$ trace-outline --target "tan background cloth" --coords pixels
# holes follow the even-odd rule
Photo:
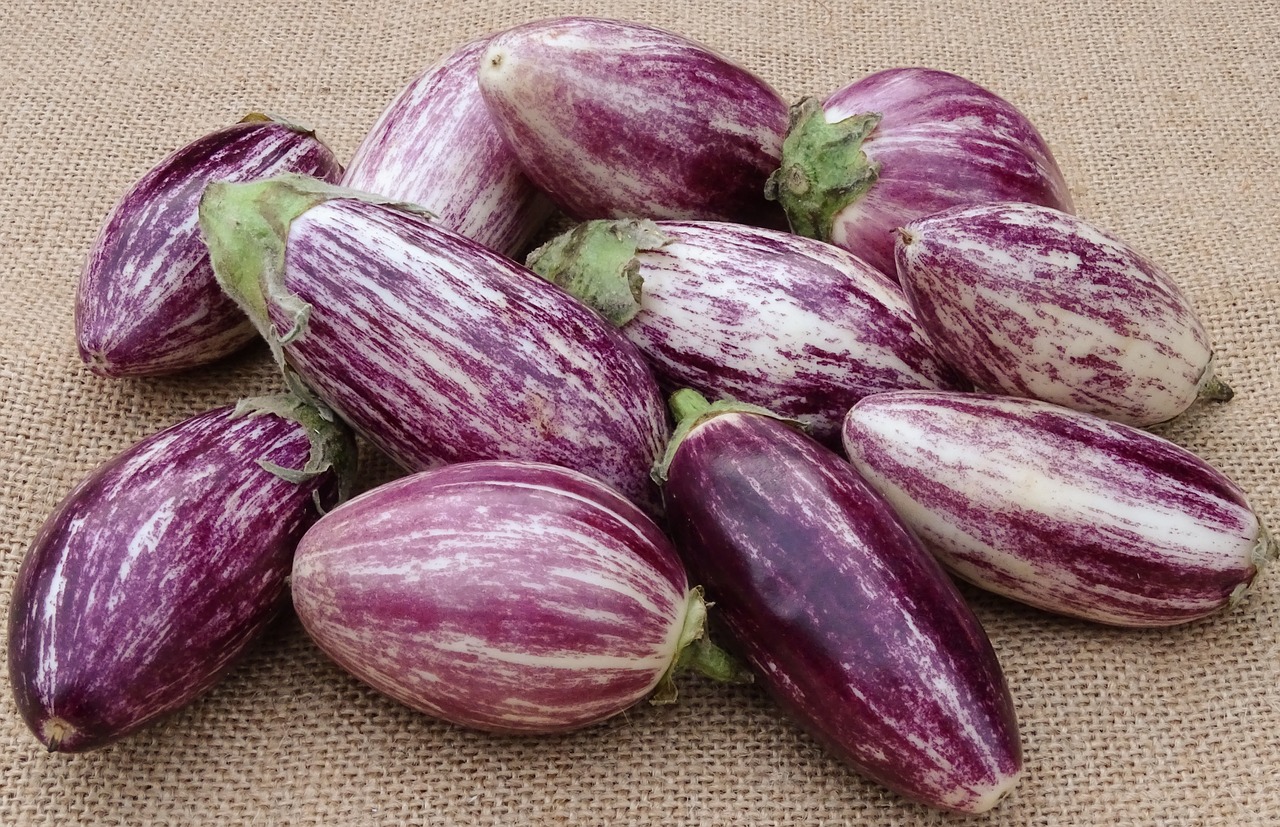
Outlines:
[[[0,6],[0,498],[0,615],[28,542],[62,495],[97,464],[162,426],[278,384],[262,349],[182,378],[144,381],[100,380],[81,368],[72,341],[72,297],[83,257],[113,200],[165,153],[256,108],[310,122],[345,162],[380,110],[408,78],[464,39],[531,19],[577,11],[651,22],[702,40],[757,71],[788,97],[824,93],[871,70],[920,63],[963,73],[1015,102],[1040,126],[1065,171],[1081,213],[1156,258],[1193,298],[1218,346],[1221,373],[1239,392],[1230,405],[1199,409],[1165,431],[1236,478],[1266,518],[1279,525],[1277,381],[1280,377],[1280,214],[1275,172],[1280,166],[1280,13],[1273,1],[945,0],[741,2],[686,0],[302,3],[273,0],[10,0]],[[788,723],[759,691],[686,679],[676,708],[643,708],[577,735],[536,740],[489,737],[440,724],[376,695],[331,666],[287,617],[218,688],[183,712],[113,748],[80,756],[47,755],[23,727],[8,691],[0,692],[0,824],[507,825],[941,825],[956,821],[885,793],[837,764]],[[1027,772],[1015,795],[976,825],[1272,825],[1280,823],[1280,571],[1273,571],[1238,610],[1188,627],[1154,632],[1117,631],[1061,620],[968,590],[1001,658],[1018,704]],[[385,463],[374,463],[365,484],[387,475]]]

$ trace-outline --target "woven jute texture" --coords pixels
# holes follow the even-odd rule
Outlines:
[[[1068,177],[1080,213],[1152,256],[1186,289],[1215,340],[1221,373],[1239,392],[1230,404],[1196,409],[1162,431],[1220,467],[1246,490],[1263,518],[1280,525],[1280,489],[1275,474],[1280,424],[1273,405],[1280,375],[1280,205],[1275,176],[1280,166],[1280,13],[1273,1],[949,0],[730,2],[683,0],[280,2],[276,0],[8,0],[0,12],[0,483],[0,615],[5,615],[21,558],[41,523],[76,480],[139,438],[196,413],[280,385],[263,347],[177,379],[116,381],[94,377],[81,366],[73,345],[73,294],[83,259],[108,208],[129,185],[167,152],[256,109],[311,123],[344,162],[390,97],[415,73],[465,39],[532,19],[582,12],[657,24],[703,41],[761,74],[788,98],[827,92],[855,77],[893,65],[927,65],[962,73],[1012,100],[1038,124]],[[112,748],[76,756],[47,754],[26,730],[7,690],[0,692],[0,824],[507,825],[939,825],[959,822],[879,789],[832,759],[785,719],[760,691],[686,679],[676,707],[641,708],[568,737],[511,739],[467,732],[412,712],[338,671],[287,615],[214,690],[186,709]],[[1280,823],[1280,572],[1271,572],[1240,607],[1209,620],[1166,631],[1128,632],[1055,618],[966,588],[1007,673],[1021,723],[1027,770],[1015,794],[974,825],[1272,825]],[[366,487],[392,473],[376,457],[363,473]]]

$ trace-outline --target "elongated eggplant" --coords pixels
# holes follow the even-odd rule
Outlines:
[[[843,426],[843,440],[850,460],[950,570],[974,584],[1046,610],[1109,624],[1137,627],[1166,626],[1199,619],[1239,600],[1265,562],[1276,557],[1276,546],[1236,484],[1190,452],[1149,432],[1040,401],[988,395],[929,392],[893,392],[866,398],[852,408]]]
[[[705,606],[700,588],[691,589],[676,550],[653,522],[619,493],[579,472],[540,463],[481,461],[456,464],[406,477],[370,491],[322,518],[304,537],[295,559],[292,582],[295,609],[313,640],[342,667],[380,691],[420,711],[468,727],[503,733],[549,733],[576,729],[609,718],[654,693],[655,702],[675,700],[674,672],[689,666],[726,680],[739,677],[732,661],[704,637]]]
[[[944,358],[979,388],[1008,395],[1036,398],[1142,427],[1174,418],[1201,397],[1226,401],[1233,392],[1213,375],[1210,339],[1185,295],[1168,275],[1120,240],[1074,216],[1044,207],[1012,203],[953,209],[915,221],[900,230],[896,250],[898,273],[918,318]]]
[[[693,579],[704,584],[720,618],[760,681],[791,716],[843,760],[872,779],[908,797],[936,807],[968,812],[985,812],[1013,788],[1022,769],[1021,750],[1013,704],[991,643],[949,578],[884,500],[840,457],[762,410],[706,401],[683,390],[671,399],[681,423],[656,476],[665,480],[664,495],[671,533]]]
[[[512,256],[519,254],[552,213],[552,204],[525,176],[516,157],[494,125],[476,81],[478,62],[489,41],[485,37],[465,44],[414,78],[388,105],[356,151],[344,175],[342,185],[400,201],[420,204],[435,215],[440,224],[499,252]]]
[[[642,355],[599,315],[518,264],[474,242],[402,210],[376,204],[294,175],[265,182],[210,186],[201,205],[201,221],[221,284],[244,305],[278,355],[329,405],[407,470],[423,470],[443,463],[482,459],[521,459],[565,465],[605,481],[652,509],[658,507],[648,471],[663,449],[668,433],[662,398]]]
[[[702,45],[666,31],[623,21],[580,17],[567,17],[528,23],[494,36],[479,65],[479,84],[495,121],[532,180],[574,218],[650,218],[705,219],[782,226],[782,212],[762,196],[766,179],[779,162],[788,106],[765,81]]]
[[[827,244],[783,232],[717,222],[589,221],[551,241],[530,256],[529,267],[605,314],[647,356],[659,380],[672,389],[690,387],[719,399],[733,399],[763,406],[805,424],[816,438],[837,442],[841,420],[852,404],[869,393],[898,388],[957,388],[965,385],[960,376],[940,362],[899,286],[853,255]]]
[[[336,159],[308,128],[253,113],[239,123],[211,133],[169,155],[131,187],[110,212],[89,255],[78,286],[75,317],[77,342],[82,360],[94,373],[114,377],[171,374],[213,362],[249,344],[255,337],[252,325],[218,286],[197,227],[197,204],[208,181],[249,181],[291,171],[336,182],[342,171]]]
[[[293,398],[273,397],[221,408],[196,416],[142,440],[95,471],[59,505],[35,538],[20,569],[9,610],[8,645],[9,673],[18,709],[34,734],[51,751],[78,752],[102,747],[183,706],[211,687],[280,610],[295,546],[322,508],[336,504],[355,455],[349,432]]]
[[[970,80],[947,72],[919,67],[891,68],[863,78],[829,95],[823,103],[807,98],[793,108],[780,168],[769,180],[769,192],[785,207],[794,232],[831,242],[857,254],[890,276],[894,276],[893,230],[922,216],[960,205],[1004,201],[1024,201],[1072,212],[1072,202],[1065,180],[1045,141],[1026,117],[1011,104]]]

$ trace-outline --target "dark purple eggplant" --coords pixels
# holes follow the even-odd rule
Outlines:
[[[989,639],[949,578],[881,496],[843,459],[764,410],[724,403],[710,405],[693,391],[680,391],[671,399],[681,424],[655,477],[662,480],[669,527],[694,581],[703,583],[719,617],[762,684],[795,720],[854,769],[905,796],[939,808],[976,813],[990,809],[1014,787],[1023,766],[1013,702]]]

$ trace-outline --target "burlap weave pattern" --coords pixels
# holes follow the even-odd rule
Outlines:
[[[959,72],[1001,93],[1025,111],[1045,134],[1071,183],[1079,211],[1155,258],[1190,294],[1215,340],[1222,374],[1239,392],[1229,405],[1199,409],[1163,430],[1236,478],[1266,520],[1280,527],[1280,491],[1274,474],[1280,429],[1273,402],[1280,376],[1280,201],[1274,179],[1280,164],[1280,12],[1271,0],[1206,3],[1181,0],[1042,2],[1038,0],[793,0],[789,3],[646,0],[307,3],[270,1],[10,0],[0,16],[0,322],[0,616],[28,542],[62,495],[94,466],[148,433],[208,408],[278,387],[263,348],[173,380],[108,381],[88,374],[73,351],[72,302],[80,265],[101,220],[118,195],[166,152],[256,109],[311,123],[345,162],[384,104],[414,72],[465,39],[531,19],[574,12],[651,22],[701,40],[754,69],[788,97],[824,93],[851,78],[892,65],[924,64]],[[955,820],[905,802],[843,769],[784,720],[760,691],[686,680],[675,708],[642,708],[585,732],[548,739],[505,739],[458,730],[407,710],[342,675],[286,617],[218,688],[188,709],[113,748],[78,756],[47,755],[25,729],[6,686],[0,697],[0,824],[509,825],[943,825]],[[1274,825],[1280,820],[1280,572],[1272,572],[1237,610],[1184,628],[1138,634],[1061,620],[968,590],[1006,669],[1022,726],[1027,772],[1015,795],[975,825]],[[365,484],[390,474],[385,462],[373,460]]]

